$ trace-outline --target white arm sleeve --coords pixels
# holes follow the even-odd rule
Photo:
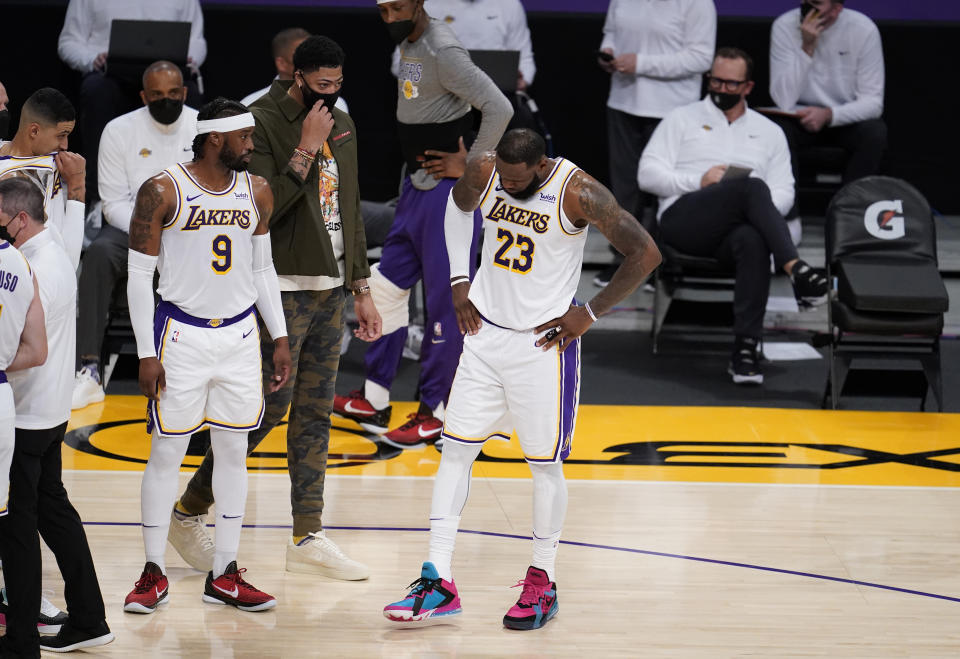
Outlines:
[[[253,265],[254,283],[258,294],[256,305],[266,327],[274,341],[288,335],[286,327],[278,277],[273,264],[270,234],[252,235],[253,247]]]
[[[453,198],[453,194],[451,189],[447,202],[444,221],[445,240],[450,268],[450,277],[469,277],[470,271],[470,255],[473,232],[473,212],[460,210]]]
[[[154,312],[153,279],[158,259],[158,256],[151,256],[129,248],[128,253],[128,273],[127,294],[130,319],[136,340],[138,358],[157,357],[153,330]]]

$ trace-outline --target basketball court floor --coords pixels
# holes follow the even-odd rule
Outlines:
[[[500,619],[516,599],[531,552],[531,483],[516,441],[488,443],[477,463],[454,560],[454,574],[465,612],[447,623],[410,629],[390,623],[380,614],[384,604],[402,598],[426,556],[432,477],[441,456],[433,446],[401,451],[376,441],[351,422],[334,419],[323,516],[328,533],[348,555],[371,566],[370,580],[352,583],[284,572],[284,553],[291,530],[284,425],[274,430],[250,459],[250,493],[239,559],[251,583],[277,597],[279,606],[266,613],[247,613],[201,603],[204,575],[191,569],[168,547],[171,603],[152,616],[125,614],[121,605],[144,563],[139,521],[139,479],[149,451],[144,400],[121,367],[105,402],[74,413],[64,451],[65,483],[87,526],[115,642],[94,654],[121,657],[461,657],[484,656],[711,657],[950,657],[960,656],[960,415],[918,412],[916,401],[891,395],[846,401],[843,411],[818,410],[826,368],[824,359],[770,364],[763,389],[734,388],[725,373],[726,350],[691,344],[652,356],[646,334],[628,326],[649,307],[649,294],[638,294],[606,323],[621,331],[593,331],[585,337],[581,404],[571,458],[564,467],[569,486],[569,510],[557,564],[559,614],[540,631],[519,632],[503,629]],[[960,411],[960,384],[953,372],[960,346],[944,341],[946,410]],[[362,349],[352,344],[343,361],[338,391],[356,387],[362,379]],[[62,584],[50,553],[45,551],[44,586],[54,602],[63,607]],[[394,393],[399,400],[413,401],[416,366],[405,359]],[[396,402],[394,424],[415,408],[414,402]],[[183,483],[201,457],[189,454],[182,475]],[[801,321],[770,335],[788,341]]]

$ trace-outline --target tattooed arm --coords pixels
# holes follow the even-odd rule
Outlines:
[[[459,178],[452,190],[453,199],[460,210],[467,212],[472,212],[478,207],[481,201],[481,197],[486,188],[495,165],[496,152],[489,151],[482,153],[468,162],[463,176]]]
[[[174,184],[168,176],[160,174],[144,182],[138,192],[129,230],[128,271],[127,295],[130,317],[136,340],[138,355],[140,359],[138,382],[142,393],[151,400],[157,400],[165,387],[165,371],[157,356],[153,333],[154,306],[153,280],[160,249],[161,235],[164,224],[171,219],[176,204]]]
[[[578,171],[571,178],[564,193],[563,211],[580,228],[593,223],[625,258],[606,287],[587,303],[596,316],[604,314],[638,287],[643,281],[661,262],[661,255],[650,235],[631,214],[621,208],[609,190],[584,172]],[[558,328],[558,332],[548,339],[549,334],[538,340],[537,345],[547,349],[559,344],[561,352],[569,342],[586,332],[594,321],[585,307],[573,307],[562,316],[547,322],[536,328],[537,334],[552,328]]]

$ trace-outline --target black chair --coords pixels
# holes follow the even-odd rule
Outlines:
[[[927,389],[932,390],[938,411],[942,411],[942,386],[939,343],[943,327],[943,315],[948,307],[948,295],[937,267],[936,238],[934,219],[928,202],[912,185],[898,179],[874,175],[848,184],[835,195],[828,208],[826,220],[826,256],[828,276],[835,284],[828,311],[830,334],[830,369],[822,407],[829,401],[834,410],[838,407],[844,384],[856,358],[878,362],[920,362],[926,382],[922,395],[921,410],[925,409]]]
[[[651,331],[653,353],[658,354],[661,333],[666,323],[668,312],[675,299],[685,299],[715,304],[719,301],[731,308],[729,316],[732,320],[732,308],[734,277],[733,268],[714,258],[694,256],[680,252],[661,240],[657,240],[662,256],[662,262],[655,274],[653,320]],[[710,328],[700,323],[675,326],[685,333],[710,333]]]

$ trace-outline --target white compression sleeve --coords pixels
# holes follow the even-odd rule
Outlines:
[[[472,467],[483,445],[466,445],[458,442],[448,441],[444,445],[440,463],[434,483],[430,518],[431,526],[428,560],[434,564],[441,578],[452,582],[452,559],[461,514],[469,494]]]
[[[129,313],[133,330],[136,338],[138,358],[157,357],[154,339],[153,323],[154,319],[153,279],[158,260],[158,256],[151,256],[129,248],[128,253],[128,274],[127,293]]]
[[[179,437],[161,436],[154,430],[151,441],[150,455],[143,473],[141,489],[141,511],[142,529],[146,560],[159,566],[162,572],[166,573],[164,559],[171,513],[177,494],[180,467],[188,448],[189,436]]]
[[[451,280],[458,277],[469,277],[470,271],[470,256],[473,233],[473,212],[460,210],[453,198],[453,193],[451,189],[447,202],[444,220],[444,232],[448,258],[450,265],[450,274]]]
[[[551,580],[555,580],[555,561],[562,528],[566,514],[568,497],[566,482],[564,476],[562,463],[543,464],[539,463],[529,463],[533,479],[533,557],[531,565],[543,569]]]
[[[214,579],[221,576],[230,562],[236,560],[240,539],[248,489],[248,477],[246,468],[247,446],[247,433],[214,428],[210,428],[211,447],[214,458],[212,478],[212,488],[216,504],[215,537],[216,545],[213,570]]]
[[[279,283],[272,259],[272,247],[269,233],[252,236],[253,246],[253,266],[254,282],[258,296],[256,302],[257,308],[273,340],[288,336],[287,331]]]

